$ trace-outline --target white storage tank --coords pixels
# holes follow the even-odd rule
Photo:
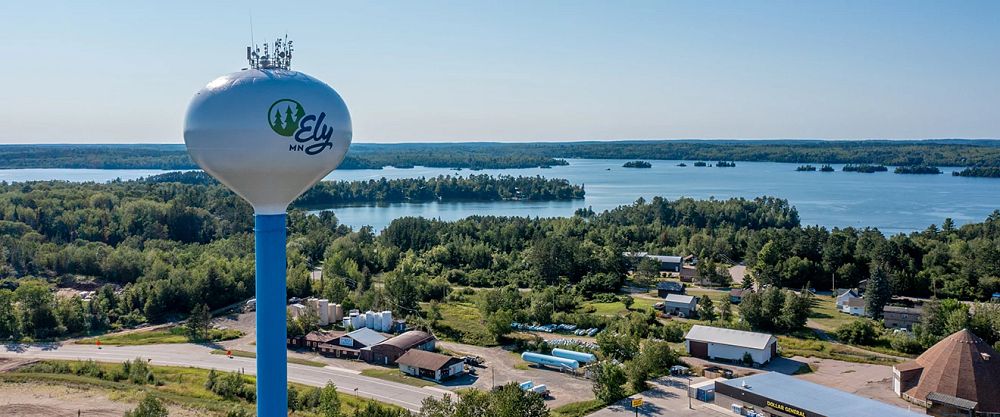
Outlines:
[[[319,324],[324,327],[330,323],[329,309],[328,307],[329,303],[327,299],[320,299],[316,301],[319,318]]]
[[[392,325],[392,315],[391,311],[386,310],[381,313],[382,325],[382,329],[386,332],[391,331]]]
[[[370,310],[368,310],[365,314],[366,319],[365,322],[365,327],[372,328],[374,328],[375,324],[375,312]]]
[[[343,309],[341,304],[334,304],[334,309],[336,320],[341,320],[343,317]]]

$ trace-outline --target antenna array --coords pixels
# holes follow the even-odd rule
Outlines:
[[[247,47],[247,59],[251,68],[256,69],[281,69],[286,70],[290,69],[290,63],[293,50],[293,42],[287,39],[287,33],[284,38],[280,38],[271,44],[265,43],[261,46],[254,45]]]

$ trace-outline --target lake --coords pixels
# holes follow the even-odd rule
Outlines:
[[[1000,179],[955,177],[949,175],[954,168],[942,167],[943,175],[903,175],[890,173],[847,173],[840,171],[841,165],[834,165],[836,172],[796,172],[797,163],[738,162],[734,168],[694,167],[690,160],[687,167],[675,166],[682,161],[649,160],[654,167],[647,169],[630,169],[621,167],[625,160],[568,159],[569,165],[546,169],[538,168],[471,171],[421,167],[411,169],[353,170],[335,171],[325,179],[347,181],[386,178],[407,178],[472,174],[540,176],[565,179],[586,188],[585,200],[545,202],[508,201],[504,202],[404,203],[382,205],[331,207],[342,223],[354,227],[369,225],[379,231],[397,217],[408,216],[453,220],[475,215],[550,217],[571,216],[576,209],[588,206],[599,212],[632,202],[641,197],[648,199],[658,195],[671,199],[685,196],[699,199],[741,197],[750,198],[767,195],[785,198],[798,209],[803,225],[875,227],[889,234],[922,230],[931,224],[939,224],[948,216],[959,224],[981,221],[994,210],[1000,208]],[[77,181],[110,181],[117,178],[132,179],[166,172],[158,170],[21,169],[17,170],[0,170],[0,181],[60,180]]]

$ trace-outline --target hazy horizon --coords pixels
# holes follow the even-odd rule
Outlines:
[[[0,4],[0,54],[11,63],[0,68],[4,94],[0,107],[0,143],[180,143],[184,112],[193,94],[212,79],[243,68],[252,12],[256,42],[286,33],[297,45],[292,67],[325,81],[339,91],[351,109],[356,143],[519,142],[668,139],[751,140],[906,140],[942,138],[1000,139],[1000,76],[999,24],[1000,2],[972,1],[962,3],[893,0],[881,2],[850,1],[833,3],[712,1],[640,1],[623,4],[583,1],[476,3],[451,2],[413,3],[287,2],[278,7],[272,2],[81,3],[65,1]]]

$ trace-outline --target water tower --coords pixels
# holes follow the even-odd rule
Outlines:
[[[285,416],[287,412],[286,300],[286,209],[291,202],[338,166],[344,158],[352,138],[351,120],[346,105],[336,91],[321,81],[290,68],[292,42],[283,39],[259,48],[247,48],[248,68],[216,78],[198,92],[189,105],[185,120],[184,139],[190,156],[204,170],[251,204],[254,208],[256,265],[257,415],[263,417]]]

